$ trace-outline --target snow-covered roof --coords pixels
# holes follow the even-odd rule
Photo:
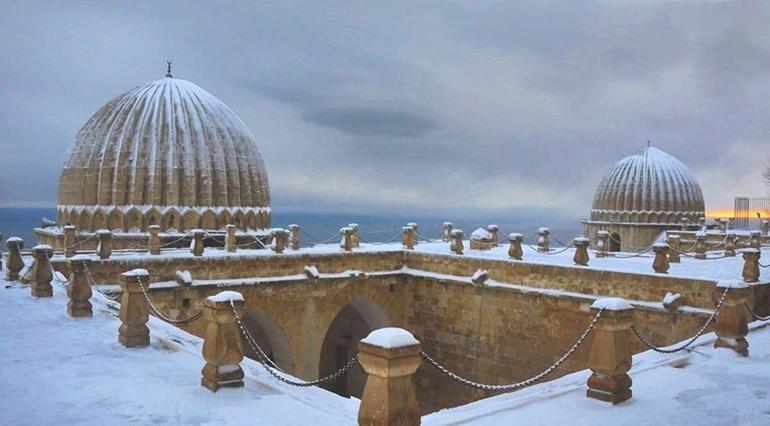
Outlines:
[[[697,218],[704,215],[704,203],[701,189],[695,177],[683,163],[665,152],[655,147],[647,147],[642,150],[617,162],[607,173],[602,180],[595,195],[592,210],[592,220],[606,220],[601,216],[623,212],[643,214],[666,214],[679,213]]]
[[[176,78],[166,77],[136,87],[114,98],[97,111],[80,129],[70,150],[70,158],[65,162],[60,178],[59,205],[92,205],[203,206],[232,206],[259,207],[269,205],[269,189],[265,166],[252,134],[233,111],[210,93],[191,82]]]

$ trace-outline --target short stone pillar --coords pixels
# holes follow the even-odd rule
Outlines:
[[[237,238],[236,234],[237,228],[234,224],[228,224],[226,225],[225,248],[226,252],[232,253],[236,252],[237,248]]]
[[[607,231],[601,230],[596,232],[596,248],[597,252],[596,257],[601,258],[609,256],[609,251],[610,243],[609,245],[610,233]]]
[[[63,226],[63,249],[65,257],[68,258],[75,256],[76,252],[76,227],[71,225]]]
[[[498,239],[499,229],[498,225],[492,224],[487,226],[487,231],[491,234],[492,242],[492,246],[497,248],[498,244]]]
[[[97,231],[98,242],[96,251],[100,259],[107,259],[111,256],[112,248],[112,232],[106,229],[102,229]]]
[[[204,230],[199,229],[195,229],[191,231],[192,236],[192,240],[190,246],[190,250],[193,256],[202,256],[204,252],[204,243],[203,241],[206,234]]]
[[[406,224],[406,226],[413,228],[415,233],[415,245],[417,245],[419,240],[419,236],[418,225],[419,224],[412,222]]]
[[[538,252],[548,252],[550,249],[549,236],[550,232],[549,228],[542,227],[537,230],[538,235],[537,248]]]
[[[510,233],[508,239],[510,244],[508,252],[508,256],[514,259],[518,260],[522,260],[523,256],[522,244],[523,240],[523,235],[519,233]]]
[[[728,217],[727,228],[729,230],[735,229],[735,218],[733,217],[729,218]]]
[[[748,356],[748,343],[745,338],[748,332],[748,325],[744,306],[749,294],[749,286],[745,283],[738,280],[720,280],[715,287],[714,296],[718,301],[727,289],[727,293],[721,307],[714,326],[714,330],[717,338],[714,344],[714,348],[729,348],[744,356]]]
[[[16,237],[11,237],[6,240],[6,245],[8,249],[8,256],[6,262],[6,280],[10,281],[14,281],[18,280],[20,271],[25,267],[21,255],[21,251],[24,245],[23,239]]]
[[[122,290],[119,315],[121,322],[119,329],[119,343],[126,347],[144,347],[149,345],[149,330],[146,324],[149,319],[149,306],[140,285],[144,285],[147,290],[149,286],[149,271],[142,269],[135,269],[121,274],[120,286]]]
[[[655,258],[652,267],[656,273],[667,274],[670,267],[667,256],[670,250],[668,244],[664,243],[655,243],[652,247],[655,254]]]
[[[349,227],[342,227],[339,232],[342,236],[341,240],[340,245],[343,251],[350,251],[354,248],[353,237],[353,229]]]
[[[588,379],[587,397],[617,404],[631,398],[632,394],[631,387],[632,381],[627,373],[632,365],[632,354],[630,346],[631,327],[633,323],[634,312],[633,308],[626,300],[617,298],[603,298],[595,301],[590,308],[595,315],[601,309],[601,316],[595,325],[593,341],[589,356],[588,364],[593,373]]]
[[[736,234],[730,232],[726,234],[724,250],[724,255],[731,257],[736,255],[736,251],[738,238]]]
[[[682,218],[680,222],[681,224],[681,231],[688,231],[690,227],[690,221],[688,218],[684,217],[685,218]]]
[[[766,220],[762,220],[760,228],[761,234],[762,235],[767,237],[770,233],[770,221]]]
[[[403,329],[389,327],[373,331],[359,343],[358,359],[363,369],[368,376],[359,407],[358,425],[397,426],[419,425],[421,421],[421,412],[413,380],[413,376],[421,363],[421,346],[411,333]]]
[[[442,235],[442,239],[444,242],[448,242],[452,239],[450,235],[453,229],[453,223],[451,222],[444,222],[443,225]]]
[[[271,245],[271,249],[277,254],[283,253],[286,247],[287,240],[288,234],[286,230],[281,228],[276,228],[271,231],[272,241]]]
[[[148,251],[150,255],[160,255],[161,251],[161,244],[159,234],[161,229],[159,225],[150,225],[148,228]]]
[[[415,246],[417,237],[415,229],[408,226],[402,227],[402,245],[405,249],[413,250]]]
[[[243,387],[244,374],[240,364],[244,356],[241,335],[235,314],[240,318],[245,314],[245,303],[241,293],[230,291],[224,291],[204,299],[204,317],[207,322],[207,326],[204,335],[202,354],[206,363],[201,372],[201,385],[214,392],[223,387]]]
[[[290,241],[291,249],[295,251],[300,250],[300,226],[296,224],[289,224],[288,228],[290,235]]]
[[[761,232],[756,230],[750,232],[749,247],[757,249],[761,249]]]
[[[577,237],[573,239],[573,244],[576,250],[573,259],[575,265],[587,266],[589,261],[589,256],[587,248],[588,248],[589,242],[588,238],[582,237]]]
[[[669,235],[667,238],[667,243],[670,249],[668,253],[668,259],[669,263],[681,263],[680,255],[681,239],[680,235]]]
[[[694,257],[697,259],[706,259],[707,255],[706,254],[707,249],[706,234],[701,232],[697,232],[695,237],[696,237],[694,248]]]
[[[450,237],[451,240],[450,245],[450,250],[455,254],[462,255],[464,250],[463,239],[464,235],[463,231],[458,229],[451,230]]]
[[[32,250],[32,254],[35,260],[35,264],[31,284],[31,295],[34,297],[52,297],[52,287],[51,282],[53,279],[53,271],[49,260],[53,253],[52,247],[48,245],[37,245]]]
[[[353,248],[357,248],[360,247],[360,228],[359,224],[355,223],[352,223],[347,226],[352,229],[351,239]]]
[[[706,225],[706,218],[704,217],[700,217],[698,220],[698,225],[700,229],[703,229]]]
[[[719,228],[720,232],[725,232],[727,228],[727,220],[720,218],[715,219],[717,220],[718,230]]]
[[[71,317],[92,317],[92,306],[89,300],[92,295],[92,291],[91,284],[86,271],[91,260],[88,256],[82,255],[76,255],[69,260],[70,275],[68,280],[67,293],[69,300],[67,306],[67,314]]]
[[[758,282],[760,274],[759,265],[759,261],[761,254],[760,250],[755,248],[747,248],[743,250],[744,267],[743,265],[742,275],[744,282],[749,283]]]

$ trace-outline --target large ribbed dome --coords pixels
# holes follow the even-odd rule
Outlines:
[[[600,221],[653,222],[663,223],[680,221],[684,217],[695,221],[704,215],[704,203],[701,189],[696,179],[686,166],[674,157],[655,147],[647,147],[641,151],[616,163],[602,179],[595,196],[591,214],[592,220]]]
[[[59,189],[59,216],[75,225],[90,222],[77,216],[82,209],[96,220],[97,206],[108,217],[116,207],[120,217],[104,226],[112,228],[120,221],[119,228],[144,230],[154,219],[146,215],[153,210],[162,216],[169,212],[182,218],[189,210],[194,212],[185,225],[171,218],[166,227],[176,229],[193,227],[198,215],[199,226],[218,229],[226,225],[221,222],[239,215],[243,228],[267,228],[270,201],[267,173],[253,136],[234,112],[214,96],[190,81],[168,77],[141,85],[111,100],[92,116],[79,131],[61,173]],[[141,223],[131,223],[121,216],[130,214],[135,209],[142,218]],[[204,221],[207,211],[215,216],[215,220]],[[255,216],[249,221],[248,214]]]

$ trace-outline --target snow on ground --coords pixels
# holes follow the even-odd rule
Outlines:
[[[343,398],[319,388],[294,388],[274,380],[255,361],[247,360],[242,364],[246,373],[245,388],[223,389],[214,394],[200,385],[201,372],[204,362],[200,355],[202,340],[151,317],[151,347],[126,349],[117,343],[119,322],[116,311],[108,307],[110,303],[97,294],[92,298],[94,317],[90,319],[71,319],[66,314],[67,298],[63,287],[56,283],[53,298],[32,299],[29,287],[0,280],[0,295],[0,308],[4,314],[0,337],[3,346],[0,356],[0,425],[52,425],[57,424],[100,425],[123,424],[155,425],[160,424],[229,424],[324,425],[355,424],[358,408],[357,400]]]
[[[713,349],[714,333],[703,336],[692,352],[676,355],[660,354],[650,351],[634,356],[631,370],[633,398],[615,406],[605,402],[587,398],[585,383],[591,372],[584,370],[517,392],[497,396],[466,405],[437,412],[423,417],[422,422],[425,426],[462,424],[473,425],[563,425],[770,425],[770,368],[770,328],[754,322],[753,329],[748,336],[750,355],[745,359],[729,349]]]

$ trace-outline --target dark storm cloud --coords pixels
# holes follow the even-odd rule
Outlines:
[[[434,211],[541,207],[585,215],[601,174],[617,160],[642,148],[647,139],[688,164],[701,182],[708,207],[728,207],[735,192],[761,192],[760,168],[770,155],[770,4],[766,2],[355,2],[323,3],[299,1],[213,3],[204,1],[60,3],[4,1],[0,9],[0,205],[54,204],[58,171],[74,134],[93,112],[118,93],[163,75],[166,58],[175,59],[175,76],[196,82],[231,106],[254,133],[268,165],[275,208],[421,209]]]

